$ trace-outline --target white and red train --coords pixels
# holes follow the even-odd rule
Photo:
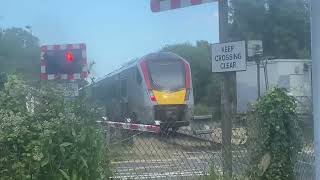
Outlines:
[[[137,60],[131,62],[119,69],[107,75],[100,80],[86,87],[92,99],[99,101],[105,107],[106,116],[109,121],[118,122],[123,122],[130,121],[131,123],[149,125],[160,125],[161,129],[169,129],[176,130],[180,127],[184,126],[188,126],[190,121],[193,116],[193,109],[194,105],[192,83],[190,67],[189,63],[181,57],[171,52],[159,52],[147,55]]]

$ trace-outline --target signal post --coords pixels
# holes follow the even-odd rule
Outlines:
[[[78,89],[79,81],[87,79],[88,74],[87,65],[86,44],[62,44],[60,45],[45,45],[41,46],[41,73],[40,77],[42,82],[53,82],[55,88],[57,88],[65,98],[71,98],[75,97],[79,95]]]
[[[229,177],[232,177],[232,149],[231,145],[232,133],[232,120],[234,119],[236,110],[236,98],[237,100],[236,93],[236,72],[223,72],[223,78],[221,88],[221,105],[222,117],[221,115],[222,121],[222,141],[223,147],[222,151],[223,161],[223,174]],[[228,40],[228,1],[226,0],[221,0],[218,5],[219,13],[219,37],[220,43],[229,41]]]

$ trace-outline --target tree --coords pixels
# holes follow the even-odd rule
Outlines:
[[[10,74],[14,74],[21,75],[24,79],[33,80],[37,80],[39,76],[40,72],[40,55],[39,42],[38,38],[32,35],[27,31],[21,28],[10,28],[8,29],[2,29],[0,32],[0,72],[4,72]]]
[[[310,58],[310,12],[308,1],[304,0],[240,0],[242,1],[232,0],[232,4],[230,10],[231,14],[230,35],[232,40],[242,40],[259,39],[263,40],[264,52],[266,56],[274,56],[277,58]]]
[[[6,74],[2,72],[2,74],[0,71],[0,91],[4,89],[4,85],[7,80],[7,75]]]

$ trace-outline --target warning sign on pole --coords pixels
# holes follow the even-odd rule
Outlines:
[[[214,44],[212,46],[212,72],[225,72],[238,71],[242,71],[246,70],[246,45],[245,41],[239,41],[237,42],[233,42]]]

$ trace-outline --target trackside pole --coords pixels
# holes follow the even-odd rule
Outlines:
[[[311,52],[312,58],[312,79],[313,101],[313,109],[314,129],[314,137],[315,159],[315,164],[316,180],[320,180],[320,1],[318,0],[311,0],[311,40],[312,48]]]
[[[232,177],[232,148],[231,144],[232,134],[232,121],[235,116],[236,100],[236,92],[235,88],[236,80],[236,72],[225,72],[221,75],[223,76],[221,90],[221,100],[222,122],[222,145],[223,169],[223,173],[225,177]],[[229,28],[228,27],[228,0],[219,0],[219,35],[220,43],[227,42],[229,41],[228,32]]]

